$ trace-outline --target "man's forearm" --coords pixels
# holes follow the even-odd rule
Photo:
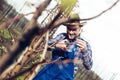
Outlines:
[[[86,51],[82,53],[83,64],[87,70],[90,70],[91,69],[93,64],[92,55],[92,51],[89,44],[87,44],[87,50]]]

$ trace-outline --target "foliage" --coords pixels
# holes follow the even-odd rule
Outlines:
[[[78,0],[61,0],[61,2],[60,6],[61,12],[64,12],[65,14],[69,14],[73,9]]]
[[[16,80],[24,80],[24,77],[22,76],[18,76],[20,77],[16,78]]]
[[[4,29],[0,31],[0,36],[2,36],[7,39],[11,38],[11,37],[8,30],[6,29]]]

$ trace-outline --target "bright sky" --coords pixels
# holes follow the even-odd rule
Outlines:
[[[83,31],[82,35],[91,45],[93,52],[93,58],[94,64],[92,70],[93,70],[103,78],[103,80],[120,80],[120,60],[120,40],[119,34],[120,34],[120,1],[116,6],[107,12],[105,13],[101,16],[95,19],[88,21],[86,25],[83,27],[84,31]],[[75,11],[79,13],[80,13],[81,18],[86,18],[91,17],[96,15],[102,11],[106,9],[116,1],[117,0],[80,0],[80,7]],[[27,8],[29,7],[23,7],[25,8],[21,10],[21,9],[23,5],[19,3],[26,1],[24,0],[7,0],[17,7],[19,12],[22,13],[28,13],[35,10],[33,7]],[[61,26],[62,27],[58,29],[57,33],[65,30],[65,27]],[[29,0],[27,1],[32,1],[36,4],[39,4],[40,0]],[[116,76],[112,78],[113,75],[117,75]],[[16,3],[13,3],[14,2]]]
[[[114,80],[119,80],[120,78],[120,63],[117,61],[120,61],[120,50],[119,52],[120,46],[119,48],[120,42],[120,37],[118,36],[120,33],[120,22],[119,24],[120,18],[120,1],[115,7],[107,12],[101,16],[93,20],[89,21],[88,22],[84,27],[84,31],[83,35],[88,39],[91,44],[93,51],[93,55],[94,63],[93,70],[99,74],[105,80],[110,80],[113,73],[115,74],[119,73],[118,74]],[[117,0],[98,0],[100,1],[92,0],[84,0],[82,1],[87,1],[86,8],[85,5],[85,3],[81,3],[81,8],[83,8],[83,18],[84,17],[89,16],[87,17],[92,16],[104,10],[108,7],[114,2]],[[84,10],[84,6],[85,8]]]

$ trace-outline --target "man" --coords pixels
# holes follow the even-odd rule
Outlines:
[[[91,48],[88,42],[87,42],[80,37],[80,36],[82,29],[83,24],[80,23],[80,19],[78,14],[72,14],[70,15],[70,19],[67,23],[63,24],[67,27],[67,33],[62,33],[57,36],[53,39],[49,41],[48,45],[51,46],[49,45],[55,44],[54,47],[53,51],[52,52],[52,61],[58,60],[55,63],[49,64],[44,67],[37,75],[33,80],[74,80],[74,76],[78,68],[80,67],[81,63],[82,63],[87,70],[91,69],[93,63],[92,58],[92,53]]]

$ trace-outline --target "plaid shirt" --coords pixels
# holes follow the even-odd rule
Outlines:
[[[78,68],[79,66],[80,68],[80,63],[73,63],[74,60],[78,60],[82,61],[82,62],[84,66],[87,70],[91,69],[93,63],[92,60],[92,53],[89,43],[88,45],[88,41],[87,43],[86,41],[87,49],[84,53],[82,52],[81,51],[79,47],[73,42],[77,40],[75,39],[80,39],[82,38],[78,38],[71,40],[68,39],[68,38],[66,33],[62,33],[60,34],[53,39],[48,42],[48,44],[49,46],[53,44],[63,40],[66,39],[70,41],[68,42],[70,42],[67,47],[68,47],[67,51],[64,51],[58,48],[51,49],[53,50],[52,53],[52,59],[53,61],[59,58],[59,57],[63,57],[59,59],[60,60],[56,62],[58,63],[48,64],[36,75],[36,77],[32,80],[74,80],[74,76]],[[67,62],[69,63],[65,63],[65,61],[69,61]],[[70,61],[72,61],[72,62],[68,62]]]
[[[80,39],[83,40],[83,39],[79,37],[79,38],[74,39],[70,42],[73,42],[73,44],[68,45],[69,49],[68,47],[68,51],[73,51],[74,53],[74,57],[72,57],[73,59],[78,60],[82,60],[82,62],[84,66],[87,70],[91,69],[93,64],[92,57],[92,51],[90,46],[88,42],[84,40],[86,43],[87,50],[85,52],[81,52],[80,48],[75,44],[74,45],[74,41],[76,41],[76,39]],[[62,33],[56,36],[56,37],[49,41],[48,45],[50,45],[54,43],[56,43],[65,39],[68,39],[69,40],[66,33]],[[58,52],[58,53],[62,55],[60,56],[65,57],[62,59],[66,59],[66,56],[63,55],[67,53],[63,51],[62,52],[64,53],[60,53],[57,51],[58,50],[53,50],[53,53],[54,53],[56,53]],[[74,72],[75,74],[77,70],[80,65],[81,64],[74,64]],[[56,59],[54,55],[54,54],[53,55],[53,60]],[[72,58],[67,56],[68,60],[69,59]]]

